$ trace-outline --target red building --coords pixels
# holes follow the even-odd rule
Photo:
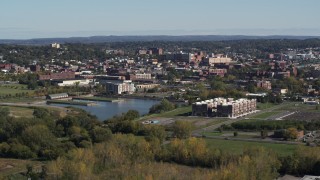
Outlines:
[[[67,79],[75,79],[75,72],[63,72],[59,73],[53,73],[41,75],[38,75],[38,79],[41,80],[52,80]]]
[[[272,86],[271,88],[271,82],[269,81],[258,81],[256,85],[258,88],[262,88],[266,89],[271,90]]]

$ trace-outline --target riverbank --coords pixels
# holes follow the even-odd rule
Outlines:
[[[61,104],[72,105],[87,106],[93,106],[97,104],[90,102],[81,102],[71,101],[55,100],[49,100],[48,99],[47,104]]]
[[[74,97],[71,99],[76,100],[81,100],[94,101],[109,102],[118,102],[123,101],[123,100],[115,98],[108,98],[102,97],[98,97],[92,96],[94,97]]]

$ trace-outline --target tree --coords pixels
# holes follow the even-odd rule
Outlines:
[[[138,111],[134,110],[130,110],[124,115],[124,119],[127,120],[133,120],[140,117],[140,115]]]
[[[287,139],[296,139],[298,136],[298,132],[297,128],[289,128],[285,131],[284,138]]]
[[[91,134],[93,142],[98,143],[106,141],[111,138],[112,133],[110,129],[109,128],[105,128],[97,126],[91,131]]]
[[[35,90],[38,86],[36,81],[30,81],[27,86],[28,89]]]
[[[165,99],[164,99],[159,103],[161,104],[158,104],[154,105],[150,108],[149,113],[160,113],[173,110],[175,107],[175,105],[167,100]]]
[[[0,107],[0,111],[1,117],[8,117],[10,113],[10,111],[8,107]]]
[[[158,139],[161,143],[165,140],[166,136],[165,128],[163,126],[153,125],[149,125],[151,126],[146,126],[145,128],[145,132],[146,140],[153,140],[154,138]]]
[[[42,154],[41,153],[47,150],[55,149],[58,143],[57,139],[55,137],[52,133],[48,128],[47,126],[43,125],[35,125],[27,128],[23,131],[21,137],[24,143],[25,144],[29,146],[34,152]]]
[[[266,130],[261,130],[260,134],[262,139],[266,139],[264,138],[268,137],[268,131]]]
[[[47,109],[41,108],[35,108],[33,114],[36,118],[44,119],[45,117],[49,116],[49,113]]]
[[[180,139],[187,138],[191,136],[192,126],[191,122],[186,121],[182,121],[178,120],[179,121],[175,121],[173,125],[173,135],[178,138]]]

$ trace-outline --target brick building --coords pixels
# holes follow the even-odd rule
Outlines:
[[[52,73],[40,75],[38,75],[38,79],[41,80],[52,80],[67,79],[75,79],[75,72],[63,72],[59,73]]]
[[[256,84],[257,87],[260,88],[271,90],[272,89],[271,84],[271,82],[269,81],[258,81]]]

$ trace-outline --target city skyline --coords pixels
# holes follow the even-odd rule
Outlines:
[[[259,2],[251,0],[239,0],[216,1],[202,0],[198,1],[184,0],[177,0],[173,2],[168,0],[158,1],[153,1],[141,0],[137,2],[126,0],[117,1],[113,0],[106,1],[98,0],[93,1],[75,0],[62,1],[60,0],[47,2],[32,0],[25,2],[16,0],[1,2],[0,21],[0,39],[22,39],[41,38],[64,37],[76,37],[106,35],[301,35],[320,36],[320,24],[317,18],[317,8],[320,2],[315,0],[309,0],[308,2],[297,0],[286,0],[280,1],[272,0],[263,2]]]

